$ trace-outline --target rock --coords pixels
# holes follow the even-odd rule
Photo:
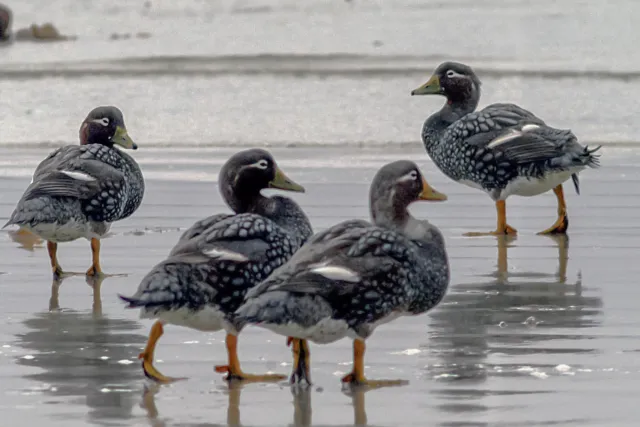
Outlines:
[[[12,13],[10,9],[6,6],[0,3],[0,40],[5,40],[9,38],[10,34],[11,25],[12,19]]]

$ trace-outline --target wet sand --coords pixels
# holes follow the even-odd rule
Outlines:
[[[182,230],[210,213],[226,211],[214,184],[220,165],[236,149],[206,148],[141,149],[135,153],[148,179],[144,204],[132,218],[112,226],[112,236],[103,242],[102,265],[106,272],[128,274],[88,285],[83,277],[69,277],[58,287],[51,282],[45,247],[23,247],[4,230],[0,235],[0,411],[7,426],[85,426],[207,426],[358,425],[395,426],[532,426],[537,425],[636,426],[638,412],[635,394],[640,384],[637,331],[640,326],[637,250],[640,231],[637,221],[640,148],[604,147],[603,168],[582,174],[582,195],[565,186],[571,223],[569,239],[535,236],[555,220],[555,199],[551,194],[532,199],[514,198],[508,201],[509,222],[521,232],[517,239],[464,238],[463,231],[492,229],[495,220],[492,202],[484,194],[451,182],[436,170],[418,144],[408,148],[275,148],[271,150],[286,173],[307,188],[307,194],[293,195],[307,211],[317,231],[346,218],[367,216],[367,190],[374,172],[384,163],[401,158],[416,159],[432,185],[450,196],[447,203],[414,205],[413,214],[428,218],[445,233],[452,269],[452,285],[444,303],[427,315],[402,319],[378,329],[369,342],[365,361],[369,378],[398,378],[411,381],[406,387],[365,391],[342,391],[339,378],[350,369],[351,343],[346,340],[327,346],[312,345],[312,374],[315,384],[311,390],[292,390],[285,384],[255,384],[229,388],[212,366],[224,360],[223,333],[207,334],[169,326],[157,349],[158,367],[166,374],[190,378],[170,386],[147,388],[137,358],[152,322],[137,320],[138,312],[125,310],[115,295],[133,293],[143,275],[167,254]],[[240,354],[247,372],[289,372],[290,355],[283,338],[257,328],[249,328],[241,335]],[[4,223],[30,179],[30,172],[50,149],[0,148],[0,158],[11,160],[0,180],[0,221]],[[90,263],[89,243],[78,241],[60,246],[59,258],[64,269],[84,272]]]

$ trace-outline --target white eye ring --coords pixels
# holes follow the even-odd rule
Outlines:
[[[99,124],[105,127],[109,126],[110,122],[110,119],[105,117],[106,118],[99,119],[95,119],[91,121],[95,123],[98,124]]]
[[[398,182],[414,181],[418,180],[419,174],[416,170],[414,170],[410,172],[403,176],[398,179]]]
[[[462,77],[463,75],[458,73],[453,70],[448,70],[446,74],[447,77],[450,78]]]
[[[268,161],[263,159],[256,163],[256,167],[260,168],[261,169],[267,169],[268,165]]]

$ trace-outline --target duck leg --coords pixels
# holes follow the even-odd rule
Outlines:
[[[105,274],[102,270],[100,264],[100,253],[101,243],[100,239],[93,238],[91,239],[92,259],[92,264],[90,268],[86,271],[86,276],[93,277],[116,277],[118,276],[123,277],[128,275],[126,274]],[[73,273],[76,274],[82,274],[80,273]]]
[[[219,373],[227,373],[225,379],[229,381],[233,380],[237,380],[253,382],[269,382],[280,381],[286,378],[286,376],[277,374],[254,375],[244,373],[241,369],[240,363],[237,352],[237,343],[238,339],[237,335],[230,334],[228,333],[226,337],[226,345],[228,357],[228,365],[219,365],[215,367],[215,371]]]
[[[138,358],[142,360],[142,367],[146,377],[156,382],[165,384],[174,382],[186,378],[178,378],[166,377],[153,366],[154,353],[157,342],[163,334],[163,325],[161,321],[156,321],[153,325],[150,332],[147,344],[143,352],[139,354]]]
[[[497,226],[495,231],[487,232],[471,232],[463,234],[466,236],[472,237],[498,235],[513,235],[517,234],[517,230],[509,225],[507,224],[506,215],[506,202],[503,200],[499,200],[495,202],[497,214]]]
[[[52,271],[54,278],[58,279],[63,277],[64,273],[61,267],[58,262],[57,257],[57,243],[49,241],[47,241],[47,246],[48,252],[50,259]]]
[[[311,385],[310,368],[310,353],[307,341],[288,337],[287,341],[287,345],[292,345],[293,361],[293,371],[290,377],[290,383],[293,384],[297,383],[300,384],[303,380],[307,382],[307,384]]]
[[[553,190],[557,198],[557,204],[558,202],[557,211],[558,217],[555,223],[550,227],[538,233],[538,234],[542,235],[551,234],[566,234],[568,227],[569,223],[567,214],[567,210],[562,184],[561,184],[556,187]]]
[[[87,270],[86,275],[89,276],[97,276],[102,274],[100,263],[100,246],[101,248],[100,240],[95,238],[91,238],[92,260],[92,266]]]
[[[368,380],[364,375],[364,356],[366,348],[366,344],[363,340],[355,339],[353,345],[353,368],[351,373],[342,378],[342,382],[354,385],[363,385],[374,388],[379,387],[396,386],[408,384],[408,381],[402,380]]]

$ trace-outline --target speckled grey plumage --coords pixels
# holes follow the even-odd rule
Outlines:
[[[380,321],[395,315],[420,314],[436,306],[445,295],[449,281],[448,261],[443,237],[437,228],[426,221],[416,220],[406,210],[407,201],[403,206],[400,214],[393,194],[398,190],[387,184],[382,184],[380,179],[385,168],[394,172],[382,179],[397,177],[416,167],[414,163],[401,161],[388,165],[379,172],[371,187],[371,199],[372,216],[377,225],[361,220],[345,221],[317,234],[285,264],[247,294],[246,301],[238,310],[237,328],[249,323],[266,327],[280,333],[285,331],[277,326],[294,326],[288,331],[293,336],[318,342],[329,342],[342,338],[344,334],[321,333],[305,335],[304,330],[328,321],[344,322],[353,333],[362,338],[367,338]],[[333,278],[317,273],[317,266],[337,267],[356,273],[357,277]]]
[[[292,240],[292,246],[297,247],[301,247],[313,233],[311,225],[307,217],[302,211],[296,202],[286,197],[276,195],[259,201],[258,215],[267,217],[282,228],[291,231],[289,238]],[[184,232],[177,243],[172,250],[170,254],[174,254],[184,242],[188,242],[201,235],[217,223],[233,216],[232,214],[216,214],[196,222]]]
[[[265,197],[259,194],[260,188],[266,188],[266,184],[246,182],[244,184],[258,186],[251,203],[244,197],[244,203],[239,203],[239,188],[222,193],[226,202],[239,211],[235,214],[217,214],[197,222],[184,232],[166,260],[154,267],[141,282],[136,293],[130,297],[121,297],[129,306],[142,308],[141,317],[157,317],[164,318],[182,310],[184,314],[168,322],[205,330],[215,330],[232,324],[235,311],[244,299],[246,292],[287,261],[312,234],[310,222],[298,204],[291,199],[281,196]],[[203,324],[188,319],[206,310],[222,313],[226,320],[219,325],[215,325],[208,321]],[[248,150],[233,156],[246,159],[245,164],[254,163],[258,157],[272,157],[263,150]],[[225,180],[220,186],[239,181],[236,175],[225,176],[230,167],[224,167],[220,175]],[[238,164],[235,173],[241,175],[243,164]]]
[[[35,230],[44,224],[64,224],[74,221],[79,224],[89,223],[96,234],[101,235],[107,231],[110,223],[128,217],[140,206],[144,193],[144,180],[139,167],[132,157],[115,148],[97,144],[67,146],[57,149],[39,164],[33,176],[33,180],[20,200],[6,225],[15,224]],[[63,236],[41,236],[48,240],[60,242],[71,240],[78,237],[70,234],[68,239]],[[66,172],[85,174],[88,180],[71,178]]]
[[[190,241],[203,234],[209,228],[213,226],[217,223],[223,220],[233,216],[234,215],[225,213],[223,214],[216,214],[195,222],[192,226],[185,230],[179,239],[178,243],[173,247],[170,253],[172,254],[179,248],[182,243]]]
[[[428,118],[423,125],[421,136],[426,150],[439,169],[453,180],[474,183],[489,193],[495,201],[505,197],[504,191],[508,184],[517,178],[541,178],[550,173],[564,171],[571,171],[576,191],[579,192],[578,172],[586,167],[597,167],[599,163],[598,156],[593,154],[599,147],[592,149],[581,145],[572,131],[553,128],[530,112],[514,104],[502,103],[492,104],[479,111],[475,111],[480,98],[480,81],[469,66],[453,62],[445,62],[437,68],[434,75],[440,76],[440,83],[448,100],[442,109]],[[469,87],[446,76],[450,70],[468,80]],[[500,138],[505,142],[497,143]]]
[[[290,233],[267,218],[254,214],[245,213],[226,217],[216,222],[201,232],[197,238],[182,240],[173,249],[169,257],[150,272],[143,280],[138,291],[131,299],[136,301],[134,306],[144,306],[152,316],[164,310],[175,310],[185,307],[194,312],[206,305],[211,305],[223,312],[232,314],[242,301],[248,289],[267,277],[270,273],[289,259],[299,246],[300,240],[291,236]],[[214,249],[231,251],[245,256],[249,260],[220,260],[215,256],[207,256],[206,252]]]

